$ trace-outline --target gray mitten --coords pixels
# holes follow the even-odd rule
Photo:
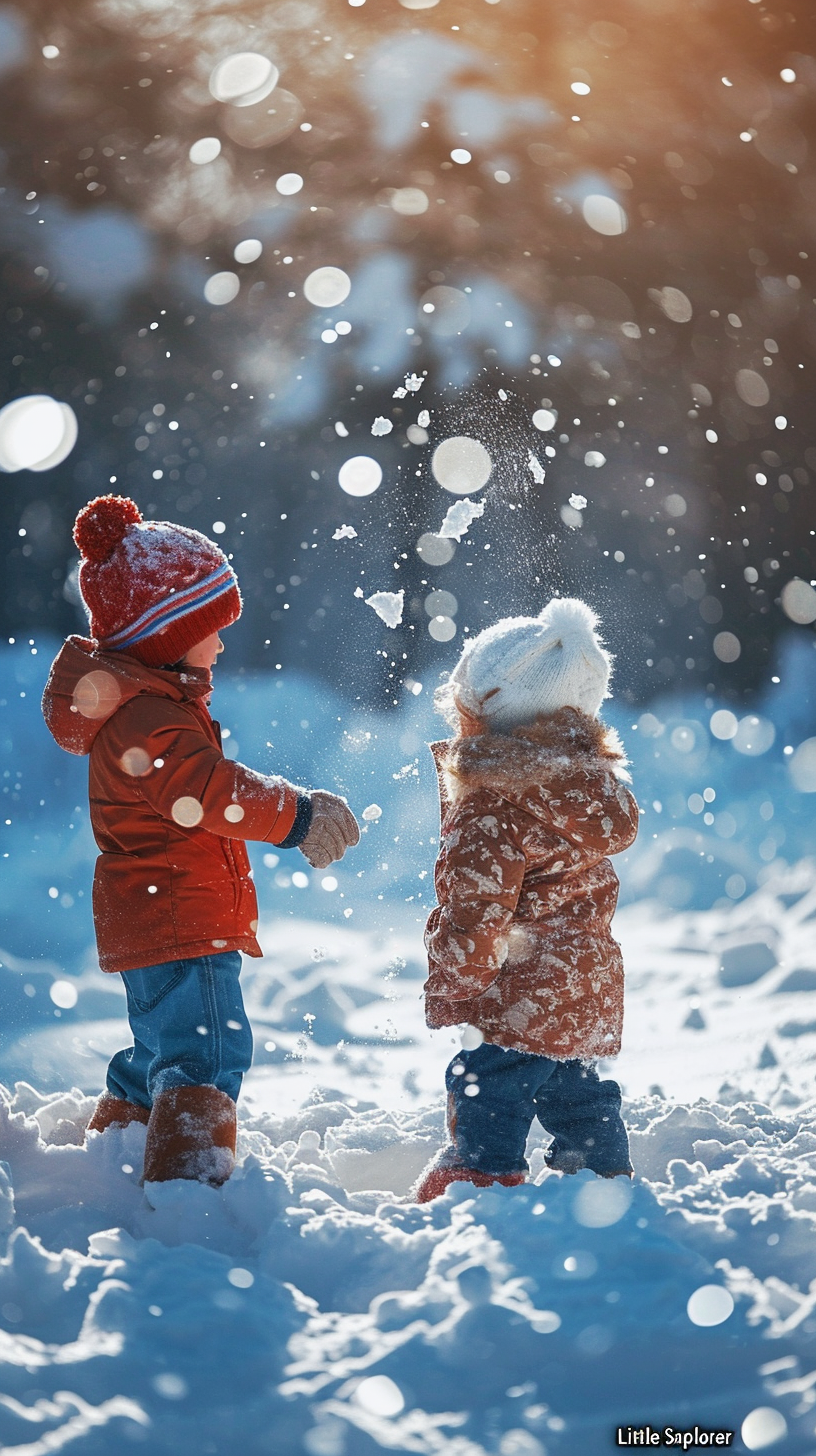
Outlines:
[[[355,846],[359,841],[360,836],[359,825],[344,799],[327,791],[317,790],[311,793],[312,818],[308,833],[299,847],[307,860],[315,869],[323,869],[342,858],[347,848]]]

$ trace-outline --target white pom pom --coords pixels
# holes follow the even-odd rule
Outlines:
[[[539,614],[538,620],[545,624],[551,631],[560,635],[569,634],[593,634],[599,623],[597,615],[589,605],[579,599],[569,598],[555,598],[550,601]]]

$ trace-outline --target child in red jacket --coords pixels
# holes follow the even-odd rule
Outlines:
[[[457,731],[453,740],[433,745],[440,781],[442,824],[436,875],[438,905],[429,918],[426,935],[429,963],[425,1013],[430,1027],[467,1023],[483,1037],[479,1045],[456,1055],[447,1071],[449,1143],[422,1177],[417,1189],[418,1202],[435,1198],[453,1182],[520,1184],[526,1178],[525,1142],[535,1116],[553,1137],[545,1159],[554,1170],[569,1173],[585,1167],[603,1176],[631,1175],[627,1135],[620,1114],[620,1089],[614,1081],[600,1079],[594,1063],[619,1052],[623,1010],[623,965],[610,929],[619,885],[608,856],[626,848],[636,837],[638,818],[619,741],[597,716],[608,689],[611,661],[597,635],[595,614],[581,601],[555,599],[534,619],[504,619],[469,642],[440,697],[440,705]]]
[[[224,758],[218,725],[210,716],[211,670],[222,645],[218,633],[239,618],[242,604],[235,575],[223,551],[199,532],[165,522],[145,522],[133,501],[108,494],[89,503],[78,515],[73,536],[82,556],[78,582],[90,619],[91,640],[69,637],[52,666],[43,697],[44,718],[58,743],[72,753],[88,755],[91,823],[100,852],[94,876],[93,908],[101,968],[123,976],[134,1045],[115,1054],[89,1132],[137,1121],[147,1124],[145,1182],[194,1177],[217,1185],[227,1179],[234,1164],[237,1096],[252,1055],[252,1038],[238,983],[242,952],[259,957],[257,905],[245,840],[299,848],[314,868],[325,868],[359,840],[358,825],[343,799],[325,791],[307,791]]]

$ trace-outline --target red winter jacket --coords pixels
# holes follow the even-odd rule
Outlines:
[[[442,816],[440,851],[436,868],[437,908],[430,914],[426,934],[430,973],[426,986],[426,1018],[432,1028],[465,1022],[478,1027],[489,1042],[560,1059],[609,1057],[619,1052],[623,1012],[623,965],[619,947],[609,931],[618,893],[618,880],[607,856],[629,847],[637,833],[638,807],[626,784],[622,750],[609,729],[574,708],[564,708],[506,736],[485,732],[433,745],[439,773]]]
[[[285,780],[260,774],[223,757],[218,726],[207,711],[212,675],[205,669],[188,668],[183,672],[150,668],[126,654],[95,651],[93,642],[75,636],[68,639],[53,664],[43,696],[44,718],[58,744],[70,752],[90,756],[89,783],[91,824],[100,853],[94,875],[93,908],[101,969],[112,972],[236,949],[257,957],[262,954],[256,938],[258,908],[244,839],[281,843],[294,825],[299,791]]]

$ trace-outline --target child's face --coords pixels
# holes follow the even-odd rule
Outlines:
[[[221,640],[218,632],[214,632],[188,650],[182,661],[187,665],[200,668],[212,669],[217,657],[224,649],[224,645]]]

